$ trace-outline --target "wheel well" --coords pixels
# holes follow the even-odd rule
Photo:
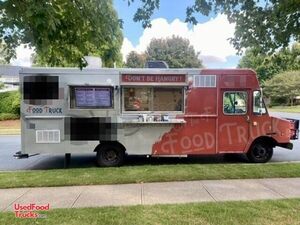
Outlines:
[[[262,136],[257,138],[252,142],[252,143],[249,149],[251,149],[251,148],[255,143],[260,142],[268,143],[272,148],[276,146],[277,146],[277,141],[271,137],[266,136]]]
[[[100,144],[98,144],[94,150],[94,152],[96,152],[100,150],[103,146],[107,146],[107,145],[111,146],[115,146],[121,149],[125,152],[126,152],[126,148],[120,143],[117,141],[102,141],[104,142],[100,142]]]

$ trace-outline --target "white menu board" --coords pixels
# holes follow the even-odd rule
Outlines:
[[[111,92],[111,88],[101,87],[75,87],[75,93],[76,107],[111,107],[112,105]]]

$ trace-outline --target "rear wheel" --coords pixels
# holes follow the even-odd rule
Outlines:
[[[265,163],[269,161],[272,157],[273,153],[273,148],[269,144],[262,141],[257,141],[259,142],[256,142],[252,145],[247,154],[247,156],[250,162],[255,163]]]
[[[124,160],[125,152],[120,146],[112,144],[112,145],[107,144],[100,147],[97,151],[96,161],[98,166],[102,166],[111,167],[118,166],[122,165],[122,164]]]

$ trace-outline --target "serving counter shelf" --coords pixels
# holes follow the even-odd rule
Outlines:
[[[186,123],[186,121],[182,119],[172,119],[168,121],[145,121],[129,120],[123,120],[122,123],[129,124],[182,124]]]

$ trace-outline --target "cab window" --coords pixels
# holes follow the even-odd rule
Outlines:
[[[254,91],[253,94],[253,113],[258,115],[265,114],[266,114],[266,109],[263,101],[261,95],[261,91]]]
[[[247,92],[239,91],[232,91],[228,92],[225,92],[223,96],[223,110],[224,114],[228,115],[245,114],[247,113]]]

